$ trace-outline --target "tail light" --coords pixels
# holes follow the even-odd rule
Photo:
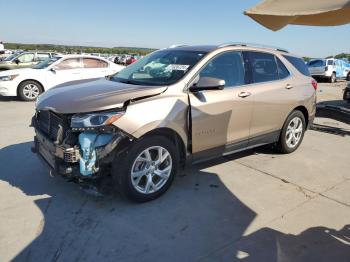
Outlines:
[[[312,79],[311,83],[315,91],[316,89],[317,91],[318,85],[318,84],[316,80]]]

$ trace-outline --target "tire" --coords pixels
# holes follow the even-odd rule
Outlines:
[[[330,84],[331,83],[335,83],[336,81],[336,73],[335,75],[334,71],[329,79]]]
[[[347,88],[344,92],[343,96],[343,100],[348,101],[350,101],[350,90],[348,89]]]
[[[178,170],[178,154],[175,145],[168,139],[162,136],[147,136],[132,144],[124,153],[117,154],[112,166],[112,176],[117,188],[123,196],[132,201],[137,202],[144,202],[153,200],[159,197],[167,191],[171,185]],[[162,148],[162,153],[164,158],[162,163],[158,166],[154,165],[157,158],[157,151],[159,153],[159,148]],[[168,169],[169,171],[164,172],[166,178],[162,178],[155,173]],[[149,150],[152,161],[146,161],[147,155],[145,151]],[[152,186],[148,186],[150,179],[152,182]],[[132,175],[133,171],[136,174],[143,174],[141,175]],[[136,161],[138,159],[142,159],[144,160]],[[155,188],[158,184],[159,188]],[[171,166],[169,169],[169,162]]]
[[[305,118],[302,112],[297,110],[295,110],[289,115],[284,124],[281,132],[280,137],[278,144],[278,151],[284,154],[288,154],[294,152],[300,145],[303,139],[305,133],[306,127],[306,123]],[[297,121],[302,124],[300,134],[295,132],[296,131],[294,128],[294,133],[290,133],[289,129],[293,129],[292,125],[292,121]],[[293,142],[292,144],[293,138],[290,140],[289,139],[290,136],[294,136],[294,140],[295,142],[293,146]],[[296,129],[300,129],[298,125],[296,125]],[[295,125],[298,122],[294,122]],[[286,135],[288,131],[289,135]]]
[[[23,101],[32,101],[36,100],[39,95],[43,92],[43,88],[42,85],[35,81],[29,80],[21,82],[18,88],[18,97]]]

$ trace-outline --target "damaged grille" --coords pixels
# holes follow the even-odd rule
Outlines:
[[[67,118],[65,116],[54,113],[50,111],[38,111],[37,114],[36,118],[37,122],[37,128],[49,138],[53,141],[61,142],[65,138],[65,134],[69,127]]]

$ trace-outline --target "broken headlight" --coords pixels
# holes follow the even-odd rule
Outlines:
[[[74,130],[88,130],[93,129],[97,127],[107,126],[110,125],[119,119],[125,113],[123,112],[103,112],[99,113],[79,114],[77,114],[73,115],[71,119],[71,128]]]

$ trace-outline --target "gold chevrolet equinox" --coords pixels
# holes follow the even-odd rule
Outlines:
[[[114,75],[101,79],[76,82],[54,88],[42,94],[37,100],[35,117],[31,120],[36,133],[32,150],[48,165],[51,174],[58,174],[81,182],[102,180],[107,176],[112,176],[116,186],[123,195],[134,201],[142,202],[154,199],[161,195],[170,187],[178,170],[190,163],[196,163],[224,155],[267,144],[275,144],[280,153],[292,153],[300,146],[305,132],[314,119],[315,111],[317,82],[312,79],[303,60],[283,49],[236,43],[217,46],[174,46],[154,52]]]

